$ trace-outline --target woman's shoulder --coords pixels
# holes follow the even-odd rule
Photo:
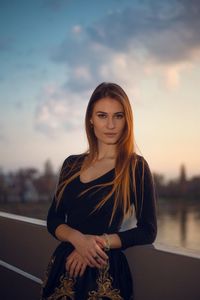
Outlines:
[[[64,160],[62,164],[62,166],[60,170],[60,177],[63,179],[70,175],[70,176],[75,172],[79,171],[79,169],[82,163],[82,159],[85,157],[85,153],[81,153],[83,154],[74,154],[67,156]]]
[[[136,161],[141,161],[145,158],[143,156],[136,153],[134,153],[134,157],[138,160]]]
[[[81,162],[85,156],[86,154],[87,153],[82,153],[80,154],[72,154],[68,156],[64,159],[63,166],[63,167],[75,165]]]
[[[133,153],[132,157],[132,161],[136,162],[136,164],[140,164],[146,162],[146,159],[144,158],[145,157],[136,153]]]
[[[136,153],[134,153],[133,157],[134,157],[133,161],[135,164],[137,172],[141,173],[146,170],[150,170],[149,164],[148,163],[144,156],[140,155]]]

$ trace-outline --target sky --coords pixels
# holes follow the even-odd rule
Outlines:
[[[98,84],[104,81],[114,82],[120,85],[128,95],[133,109],[135,141],[138,154],[144,156],[153,172],[164,175],[166,179],[178,177],[181,164],[185,165],[188,178],[200,174],[200,102],[198,89],[200,80],[200,4],[198,0],[140,1],[98,0],[78,1],[68,0],[0,0],[0,168],[5,172],[14,171],[20,168],[35,167],[43,171],[45,160],[50,159],[56,172],[67,156],[80,153],[87,149],[87,141],[84,126],[84,118],[87,104],[92,92]]]

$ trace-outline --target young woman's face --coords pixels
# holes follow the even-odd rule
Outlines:
[[[99,100],[95,103],[90,121],[93,125],[94,132],[99,142],[102,142],[106,144],[116,144],[123,132],[125,125],[125,116],[123,107],[120,102],[114,99],[109,97],[106,97]]]

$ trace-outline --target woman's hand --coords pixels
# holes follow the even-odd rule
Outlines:
[[[78,253],[76,249],[74,249],[71,254],[67,257],[65,265],[66,270],[69,272],[70,277],[74,277],[81,276],[83,275],[87,266],[87,264],[84,260],[82,256]]]
[[[78,231],[75,231],[77,232],[73,235],[72,242],[72,243],[77,251],[82,257],[88,266],[101,268],[103,266],[101,265],[106,265],[107,263],[108,256],[106,254],[103,249],[105,246],[105,240],[104,238],[97,235],[85,235]]]

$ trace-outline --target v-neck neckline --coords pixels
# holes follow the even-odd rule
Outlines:
[[[85,182],[81,181],[80,174],[79,174],[78,178],[80,183],[84,185],[91,184],[89,183],[94,183],[94,182],[99,180],[106,176],[107,175],[115,170],[115,167],[113,167],[113,168],[104,173],[98,177],[95,178],[89,181]],[[87,154],[86,153],[83,157],[83,161],[84,159]]]

